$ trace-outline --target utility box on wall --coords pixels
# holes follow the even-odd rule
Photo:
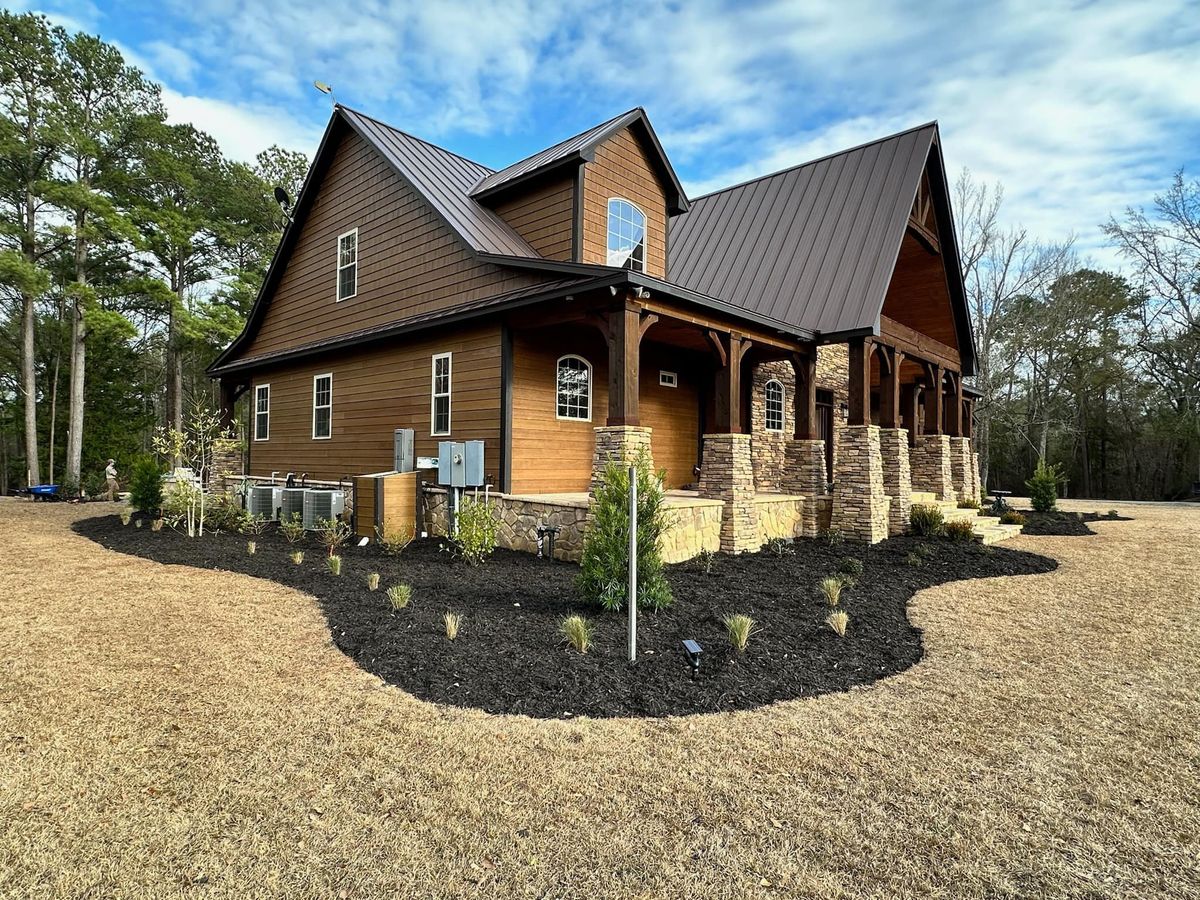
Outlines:
[[[476,487],[484,485],[484,442],[479,440],[463,442],[444,441],[439,443],[438,472],[438,483],[445,486],[456,487]]]
[[[394,460],[393,471],[402,473],[415,471],[415,433],[413,428],[399,428],[394,430]]]

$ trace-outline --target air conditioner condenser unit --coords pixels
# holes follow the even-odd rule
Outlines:
[[[332,521],[343,515],[345,508],[345,490],[325,490],[309,489],[303,500],[303,524],[305,529],[314,530],[320,527],[322,521]]]
[[[247,508],[251,515],[269,520],[275,520],[279,517],[282,498],[283,488],[269,485],[252,487],[247,499]]]

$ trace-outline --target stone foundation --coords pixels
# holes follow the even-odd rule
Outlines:
[[[911,453],[911,479],[914,490],[934,493],[937,500],[954,501],[958,498],[954,485],[950,437],[942,434],[926,434],[918,436]]]
[[[594,429],[595,435],[591,483],[592,489],[602,481],[605,468],[610,461],[616,461],[626,464],[632,463],[643,451],[652,461],[651,448],[652,428],[637,426],[599,426]]]
[[[760,547],[756,508],[754,502],[755,489],[751,453],[751,436],[747,434],[706,434],[703,439],[704,445],[700,485],[700,496],[724,501],[721,531],[721,550],[727,552],[742,552],[756,550]]]
[[[876,543],[887,538],[889,530],[889,499],[885,491],[880,441],[880,428],[873,425],[843,426],[835,471],[831,527],[839,529],[847,539]]]
[[[787,442],[781,483],[782,489],[789,493],[806,497],[810,501],[803,506],[803,536],[815,537],[821,529],[818,519],[819,504],[811,501],[827,496],[827,474],[825,460],[825,444],[823,440],[798,440],[792,439]]]
[[[880,445],[885,493],[892,499],[889,506],[889,536],[907,533],[910,525],[911,493],[912,487],[907,429],[889,429],[880,429]]]

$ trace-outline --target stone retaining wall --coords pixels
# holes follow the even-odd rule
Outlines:
[[[797,496],[780,494],[775,496],[755,496],[756,515],[759,529],[759,547],[775,538],[790,540],[805,535],[805,498]]]

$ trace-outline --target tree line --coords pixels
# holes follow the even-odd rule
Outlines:
[[[70,34],[37,15],[0,12],[0,387],[0,493],[21,485],[55,481],[71,492],[87,477],[98,478],[108,456],[127,461],[147,450],[155,424],[182,426],[184,406],[191,399],[216,399],[203,367],[240,331],[284,224],[272,194],[275,184],[295,195],[307,169],[306,156],[274,146],[261,152],[252,166],[225,158],[213,137],[191,125],[168,123],[159,86],[126,61],[114,46],[85,33]]]

